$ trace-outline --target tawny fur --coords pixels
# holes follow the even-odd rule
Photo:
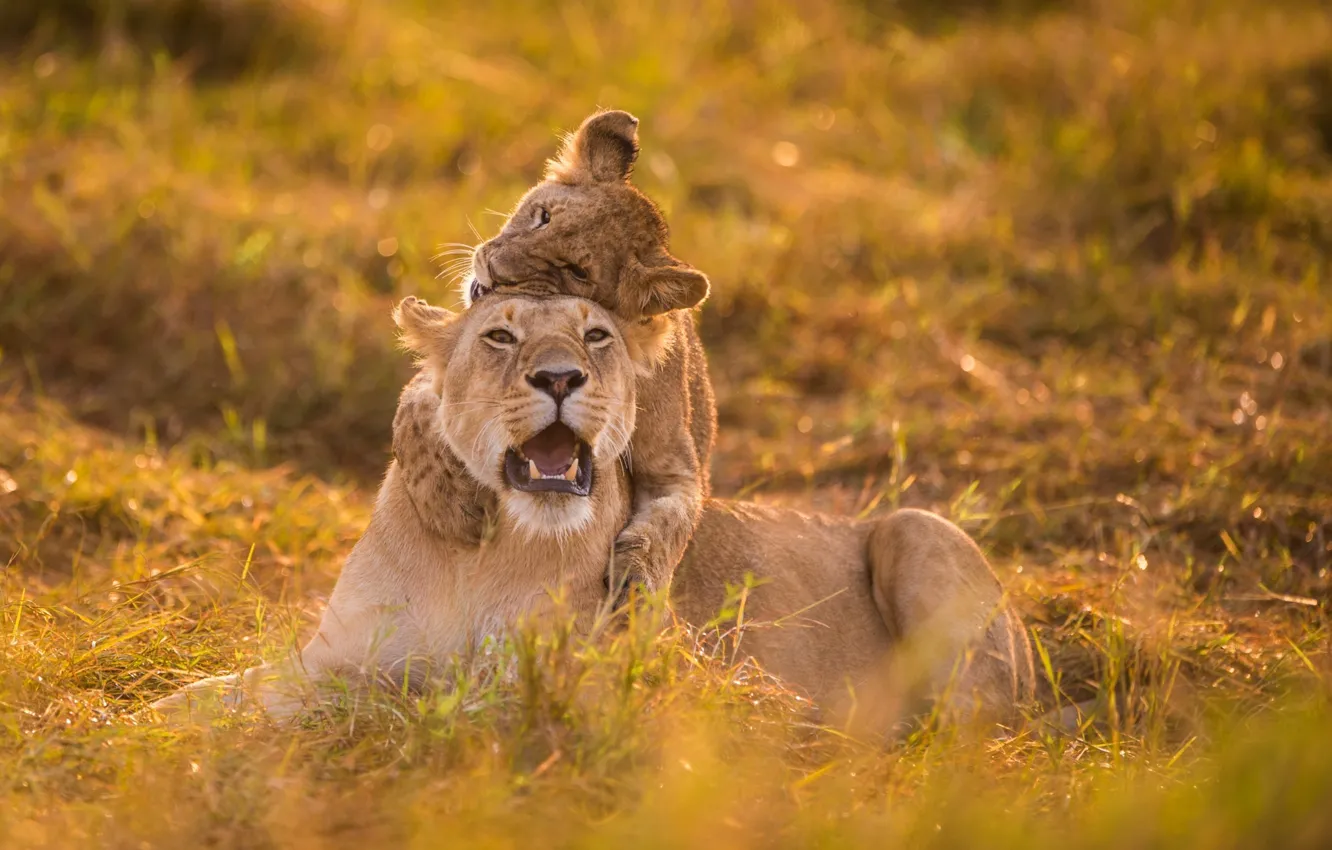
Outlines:
[[[624,111],[603,111],[588,117],[549,164],[546,178],[526,193],[498,235],[478,246],[473,256],[473,279],[463,284],[466,301],[493,291],[575,295],[592,299],[625,320],[664,325],[657,367],[637,386],[642,413],[630,456],[634,489],[634,516],[617,541],[613,574],[625,589],[638,585],[652,592],[666,588],[699,518],[702,501],[710,491],[709,468],[715,433],[715,402],[702,346],[690,311],[710,292],[707,276],[669,254],[669,230],[658,208],[628,181],[638,152],[638,120]]]
[[[424,372],[404,393],[403,407],[435,411],[422,428],[410,426],[394,435],[398,458],[391,464],[366,532],[347,560],[317,633],[297,658],[234,675],[203,680],[156,704],[163,711],[179,710],[201,699],[235,705],[251,698],[278,717],[295,712],[312,697],[311,681],[331,673],[425,680],[434,669],[526,618],[551,609],[551,593],[558,593],[585,623],[605,600],[604,573],[632,505],[627,473],[618,458],[635,423],[635,374],[649,367],[656,340],[638,323],[623,323],[583,299],[496,297],[480,303],[457,318],[410,298],[397,313],[407,343],[424,356]],[[1004,716],[1030,694],[1034,676],[1025,632],[981,553],[963,531],[936,515],[906,509],[869,522],[819,516],[742,503],[706,499],[698,528],[672,585],[672,605],[687,621],[702,625],[714,619],[728,591],[750,576],[758,582],[745,601],[746,623],[736,649],[828,709],[830,716],[863,728],[884,728],[908,709],[902,698],[916,692],[944,696],[952,709]],[[524,378],[556,361],[583,369],[590,377],[559,413],[594,450],[594,484],[589,497],[542,494],[540,507],[507,486],[500,472],[503,452],[548,425],[556,415]],[[414,488],[422,460],[452,481],[443,491]],[[498,324],[520,337],[512,350],[497,351],[481,337]],[[480,541],[461,531],[467,511],[481,511],[490,530]],[[580,340],[591,326],[615,330],[610,342],[595,348]],[[459,505],[453,500],[484,491],[480,504]]]

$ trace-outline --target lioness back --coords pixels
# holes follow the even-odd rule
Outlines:
[[[747,575],[760,583],[747,597],[744,620],[752,624],[781,622],[781,627],[756,625],[742,636],[740,648],[781,679],[804,690],[815,703],[833,707],[847,694],[847,680],[857,682],[868,676],[890,648],[891,637],[869,593],[865,557],[868,529],[848,519],[807,514],[749,503],[708,500],[693,540],[676,572],[671,598],[675,610],[690,623],[702,624],[717,616],[732,589],[744,585]]]

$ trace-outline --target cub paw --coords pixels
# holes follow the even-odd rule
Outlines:
[[[613,610],[621,610],[627,607],[636,588],[640,594],[654,592],[659,589],[659,573],[650,538],[644,535],[627,531],[621,533],[615,543],[611,567],[605,579],[608,593],[613,596]]]

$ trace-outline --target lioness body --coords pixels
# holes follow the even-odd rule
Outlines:
[[[368,530],[350,555],[316,635],[296,659],[230,676],[204,680],[158,704],[175,709],[206,693],[236,704],[248,693],[277,715],[292,712],[310,695],[304,683],[326,672],[426,676],[432,667],[546,609],[555,593],[586,620],[605,599],[604,572],[632,503],[628,472],[619,459],[635,423],[635,364],[650,358],[653,342],[642,325],[620,323],[609,341],[586,342],[613,320],[591,303],[571,298],[533,299],[489,299],[456,318],[414,300],[404,305],[400,318],[408,343],[426,356],[426,378],[409,384],[403,403],[435,410],[428,426],[396,436],[411,458],[437,460],[429,475],[463,476],[470,482],[450,492],[488,491],[496,510],[477,505],[489,530],[481,541],[446,531],[412,483],[420,473],[401,455],[385,477]],[[897,695],[897,685],[914,678],[902,663],[909,655],[921,661],[927,686],[937,692],[954,680],[956,701],[1003,714],[1032,686],[1031,658],[1024,634],[983,556],[961,530],[936,516],[908,510],[865,523],[743,504],[709,500],[671,592],[677,611],[700,626],[713,619],[731,587],[752,576],[759,581],[748,597],[740,650],[839,715],[850,715],[855,694]],[[587,495],[537,491],[512,466],[515,450],[567,425],[579,440],[576,456],[592,463]],[[575,391],[557,399],[538,378],[558,368],[583,375]],[[542,486],[574,488],[557,475]],[[490,341],[500,329],[514,342]]]

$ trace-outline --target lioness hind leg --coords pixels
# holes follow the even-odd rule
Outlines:
[[[942,699],[945,712],[956,719],[978,714],[995,721],[1013,716],[1019,703],[1031,697],[1034,675],[1030,644],[1019,618],[1008,604],[1001,585],[976,544],[964,531],[939,515],[905,508],[877,521],[868,538],[868,559],[873,598],[896,644],[889,666],[887,694],[899,703],[924,689],[932,699]]]

